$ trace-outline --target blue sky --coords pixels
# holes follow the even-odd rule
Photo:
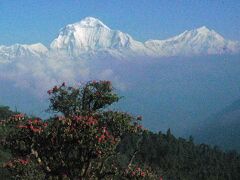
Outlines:
[[[131,35],[136,39],[142,41],[149,39],[163,39],[183,32],[184,30],[196,28],[204,25],[218,32],[228,39],[236,40],[240,40],[240,0],[203,0],[199,1],[193,0],[130,0],[67,0],[16,0],[0,0],[0,44],[10,45],[16,43],[30,43],[41,42],[48,46],[51,41],[56,37],[60,28],[66,25],[80,20],[87,16],[97,17],[107,25],[113,29],[118,29]]]

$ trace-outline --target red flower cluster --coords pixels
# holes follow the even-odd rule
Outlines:
[[[6,162],[3,166],[8,168],[12,168],[16,166],[17,164],[26,165],[29,163],[29,159],[24,159],[18,158],[20,159],[16,159]]]
[[[22,125],[18,125],[17,128],[27,129],[28,127],[29,126]]]
[[[60,87],[61,87],[65,87],[66,83],[65,85],[65,82],[63,82],[62,85],[59,87],[55,86],[51,89],[46,92],[49,94],[49,95],[59,90]]]
[[[102,130],[101,134],[97,135],[96,138],[97,139],[99,143],[104,143],[108,141],[110,141],[113,145],[116,141],[115,142],[114,137],[111,135],[110,134],[106,127],[103,127]]]
[[[49,125],[48,124],[47,122],[43,122],[41,119],[37,118],[36,119],[30,120],[28,120],[26,125],[18,125],[17,128],[24,129],[29,129],[33,132],[39,133],[43,131],[43,128],[45,128]]]
[[[97,91],[98,92],[95,92],[96,97],[97,96],[101,96],[102,94],[101,93]]]
[[[97,119],[93,118],[95,117],[89,116],[76,116],[73,118],[76,122],[80,122],[89,126],[92,126],[97,124],[98,123]]]
[[[52,94],[53,93],[52,89],[47,91],[48,94]]]
[[[13,120],[22,120],[26,117],[25,116],[24,114],[18,114],[14,115],[10,118]]]
[[[98,121],[92,117],[88,117],[90,118],[87,118],[86,124],[90,126],[96,125]]]
[[[19,163],[21,163],[23,165],[27,165],[29,162],[29,160],[24,159],[26,160],[22,159],[18,159]]]
[[[146,177],[147,173],[148,172],[144,172],[140,167],[131,168],[130,166],[125,172],[125,174],[130,175],[130,177]]]

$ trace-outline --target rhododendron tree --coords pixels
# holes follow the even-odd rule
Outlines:
[[[64,83],[60,86],[56,86],[52,89],[48,91],[50,98],[50,105],[49,110],[57,113],[54,117],[44,121],[38,118],[27,118],[22,115],[16,115],[5,122],[5,125],[11,126],[12,130],[4,141],[5,147],[10,149],[14,159],[5,163],[5,167],[9,169],[14,178],[24,178],[28,176],[31,180],[31,174],[38,173],[38,179],[111,179],[113,178],[118,179],[141,179],[153,177],[151,173],[140,168],[133,168],[132,162],[126,167],[121,167],[117,159],[118,156],[117,147],[125,134],[134,133],[142,134],[143,130],[139,124],[142,117],[135,118],[127,113],[116,111],[106,110],[106,107],[119,100],[119,97],[113,91],[112,84],[108,81],[93,81],[79,87],[69,87]]]
[[[51,104],[49,109],[50,111],[59,112],[66,116],[79,115],[84,115],[98,111],[107,106],[119,100],[119,98],[117,94],[113,92],[113,89],[111,84],[110,81],[103,81],[95,82],[97,81],[92,81],[80,87],[67,87],[65,83],[64,83],[60,86],[53,86],[55,87],[47,92],[50,96],[50,102]]]

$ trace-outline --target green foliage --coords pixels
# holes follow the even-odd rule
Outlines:
[[[2,168],[3,163],[11,158],[11,153],[3,147],[3,142],[5,138],[10,132],[11,131],[10,128],[5,126],[5,120],[18,113],[16,112],[11,111],[9,107],[7,106],[0,106],[0,177],[4,179],[8,179],[6,178],[10,175],[9,174],[6,170]]]
[[[52,89],[48,91],[48,94],[50,94],[50,104],[49,110],[55,112],[60,112],[64,115],[66,116],[75,115],[85,115],[89,113],[92,113],[106,107],[107,106],[119,100],[119,97],[113,91],[112,84],[108,81],[98,81],[100,82],[92,81],[94,82],[90,82],[83,86],[77,88],[75,87],[67,87],[64,82],[61,86],[58,87],[56,86]]]
[[[9,107],[7,106],[0,106],[0,120],[4,120],[12,116],[13,115],[18,113],[16,112],[11,111]]]
[[[168,130],[167,134],[162,134],[160,131],[158,134],[150,132],[146,132],[141,135],[142,137],[141,145],[135,159],[134,164],[144,164],[152,168],[158,176],[163,176],[163,179],[169,179],[173,180],[178,179],[190,180],[194,179],[203,180],[209,179],[230,180],[240,179],[240,155],[235,152],[224,152],[220,150],[216,147],[213,148],[208,145],[202,144],[198,145],[194,145],[192,136],[187,140],[180,138],[176,138],[172,135],[170,130]],[[134,151],[135,141],[137,141],[138,137],[130,135],[123,140],[119,146],[120,152],[126,156],[130,156]]]

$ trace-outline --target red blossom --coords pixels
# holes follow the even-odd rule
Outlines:
[[[102,94],[101,93],[97,91],[98,92],[95,92],[96,97],[97,96],[101,96]]]
[[[35,119],[32,121],[34,124],[38,124],[40,121],[40,119]]]
[[[84,118],[81,116],[75,116],[74,118],[75,122],[76,120],[77,122],[82,120]]]
[[[137,167],[136,170],[137,171],[141,171],[141,168]]]
[[[34,132],[37,132],[39,133],[43,130],[40,128],[35,128],[34,126],[30,125],[30,129]]]
[[[44,128],[45,127],[49,126],[48,125],[47,121],[46,123],[43,123]]]
[[[56,87],[55,85],[52,90],[52,92],[56,92],[58,89],[57,85]]]
[[[85,116],[76,116],[72,119],[78,122],[79,122],[82,121],[80,122],[87,124],[85,125],[91,126],[97,124],[97,119],[93,118],[95,117],[89,116],[91,117]]]
[[[19,120],[24,118],[26,116],[23,114],[18,114],[11,116],[15,119],[19,119]]]
[[[28,128],[28,126],[20,125],[18,125],[17,128],[21,128],[26,129]]]
[[[54,92],[52,90],[48,90],[47,92],[48,94],[52,94]]]
[[[106,81],[101,81],[101,83],[102,83],[110,85],[111,83],[112,82],[108,81],[104,80]]]
[[[39,133],[43,130],[41,128],[33,128],[31,129],[33,132],[37,132]]]
[[[23,165],[27,165],[29,162],[29,160],[19,159],[18,158],[18,162],[19,162]]]
[[[145,172],[141,172],[141,176],[144,177],[146,175]]]

